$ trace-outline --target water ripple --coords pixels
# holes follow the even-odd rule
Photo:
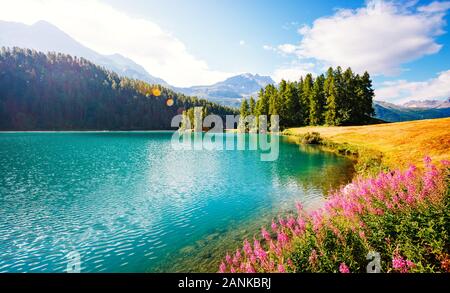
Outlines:
[[[349,180],[352,170],[349,161],[333,155],[317,152],[299,151],[297,145],[280,144],[280,159],[274,162],[260,162],[259,152],[243,151],[172,151],[170,143],[171,133],[125,132],[117,133],[0,133],[0,272],[64,272],[73,260],[67,257],[74,251],[79,252],[82,272],[95,272],[191,271],[211,263],[211,258],[225,247],[239,244],[243,236],[254,234],[253,226],[257,227],[284,210],[292,209],[294,202],[301,201],[307,206],[320,205],[324,192]]]

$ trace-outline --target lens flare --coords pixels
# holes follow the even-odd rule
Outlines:
[[[155,87],[152,89],[152,92],[153,96],[157,96],[157,97],[161,95],[161,92],[159,88]]]
[[[170,107],[174,105],[174,100],[172,98],[168,98],[166,102],[166,104],[169,108]]]

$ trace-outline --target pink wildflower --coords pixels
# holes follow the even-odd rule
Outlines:
[[[220,266],[219,267],[219,273],[225,273],[226,271],[226,266],[224,262],[221,262]]]
[[[285,221],[284,219],[280,217],[279,220],[279,222],[280,226],[284,227],[288,226],[287,225],[286,219]]]
[[[271,227],[274,232],[278,231],[277,230],[277,225],[273,219],[272,222]]]
[[[407,272],[407,270],[406,263],[402,257],[398,255],[396,255],[392,260],[392,265],[394,269],[399,271],[401,272],[405,272],[405,268]]]
[[[277,239],[280,246],[281,247],[283,247],[288,243],[289,239],[287,235],[283,232],[280,232],[279,234],[278,232]]]
[[[359,234],[360,238],[365,239],[366,239],[365,232],[364,231],[360,231]]]
[[[311,252],[311,253],[309,257],[309,261],[312,266],[315,266],[317,263],[318,258],[317,253],[315,249],[314,248]]]
[[[262,248],[258,248],[260,249],[255,250],[255,256],[261,260],[263,262],[265,262],[267,259],[267,253]]]
[[[237,261],[239,261],[241,257],[241,253],[239,249],[237,249],[234,257]]]
[[[251,264],[247,264],[246,271],[248,273],[255,273],[255,270]]]
[[[227,253],[225,259],[228,264],[231,264],[232,262],[231,256]]]
[[[255,264],[257,259],[255,254],[252,253],[249,257],[250,262],[251,264]]]
[[[259,241],[255,239],[254,244],[254,255],[258,258],[263,262],[267,259],[267,254],[263,248],[262,250],[262,248]]]
[[[261,234],[263,238],[267,241],[269,241],[271,238],[269,232],[263,227],[261,230]]]
[[[289,217],[289,218],[286,225],[291,229],[292,229],[296,222],[294,218],[293,217]]]
[[[269,248],[272,252],[273,251],[276,249],[276,246],[272,240],[270,240],[269,244]]]
[[[409,268],[414,268],[415,266],[415,265],[412,261],[408,260],[406,260],[406,266]]]
[[[252,249],[250,244],[247,239],[244,242],[244,244],[243,249],[246,255],[251,255],[252,253]]]
[[[286,272],[284,266],[281,264],[279,264],[278,267],[278,272],[281,273],[285,273]]]
[[[244,262],[240,264],[239,269],[240,272],[245,272],[246,270],[247,263],[244,263]]]
[[[298,217],[297,221],[298,227],[299,225],[300,230],[304,230],[306,226],[306,222],[305,221],[302,217]]]
[[[349,267],[344,263],[341,263],[339,267],[340,274],[341,273],[350,273]]]
[[[295,227],[293,231],[294,235],[299,236],[301,233],[302,235],[302,231],[299,227]]]
[[[316,230],[320,229],[320,228],[322,224],[322,220],[323,220],[321,212],[315,211],[311,213],[311,215],[312,219],[314,228]]]

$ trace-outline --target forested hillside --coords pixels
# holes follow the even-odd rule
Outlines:
[[[297,82],[290,82],[282,80],[278,87],[270,84],[260,91],[256,102],[252,97],[248,103],[245,99],[241,105],[241,115],[252,114],[256,116],[263,115],[280,115],[280,127],[287,127],[311,125],[350,125],[365,124],[373,122],[374,110],[372,105],[374,94],[370,77],[366,71],[363,75],[354,74],[350,68],[343,71],[340,66],[335,69],[331,68],[326,73],[313,78],[312,74],[308,74]]]
[[[227,114],[234,113],[233,109],[221,106],[207,101],[178,94],[161,86],[150,85],[142,81],[125,78],[92,63],[84,59],[58,53],[43,53],[28,49],[14,48],[2,48],[0,52],[0,130],[143,130],[170,129],[170,124],[172,117],[193,106],[204,106],[208,113],[214,113],[222,116]]]

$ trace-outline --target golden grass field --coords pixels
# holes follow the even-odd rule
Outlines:
[[[286,129],[285,133],[291,135],[301,135],[310,132],[318,132],[322,137],[337,143],[346,143],[357,146],[379,151],[383,153],[383,163],[392,168],[403,168],[412,163],[421,166],[424,156],[428,155],[435,161],[450,159],[450,118],[443,118],[441,119],[435,119],[383,124],[360,126],[347,126],[337,127],[315,126]]]

